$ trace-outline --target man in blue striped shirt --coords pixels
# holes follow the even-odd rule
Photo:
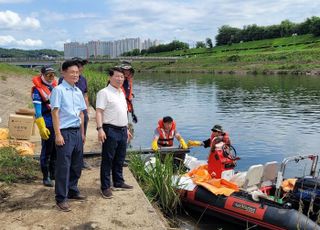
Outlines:
[[[82,200],[86,198],[81,195],[78,186],[78,181],[80,177],[83,160],[83,144],[85,141],[84,129],[83,124],[84,119],[83,110],[87,109],[81,90],[75,86],[75,84],[79,77],[79,69],[76,61],[69,60],[62,63],[62,71],[63,79],[62,83],[55,88],[52,92],[50,100],[51,102],[53,123],[55,134],[55,139],[57,155],[56,165],[55,182],[56,203],[59,209],[66,212],[71,211],[70,207],[67,201],[70,199]]]

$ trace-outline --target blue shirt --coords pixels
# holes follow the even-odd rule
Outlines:
[[[85,103],[81,90],[77,86],[72,86],[67,82],[64,79],[61,84],[54,88],[51,94],[50,100],[52,109],[57,108],[59,109],[59,113],[60,129],[68,128],[73,127],[80,127],[81,120],[79,115],[81,111],[87,109]]]
[[[87,82],[86,78],[82,75],[81,76],[80,74],[79,79],[75,84],[81,91],[84,96],[88,91]],[[61,84],[63,80],[63,76],[61,76],[58,81],[58,84]],[[82,111],[85,113],[87,113],[87,110]]]

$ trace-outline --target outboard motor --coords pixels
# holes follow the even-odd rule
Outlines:
[[[234,174],[234,169],[236,165],[236,160],[238,160],[241,158],[236,157],[236,152],[234,148],[230,145],[230,146],[226,145],[222,142],[221,142],[217,144],[216,145],[215,151],[210,153],[208,161],[208,172],[216,178],[231,179],[231,178]]]
[[[298,179],[295,184],[293,191],[291,191],[288,195],[288,202],[291,203],[294,209],[299,210],[299,205],[300,199],[303,203],[303,213],[308,216],[308,211],[310,207],[310,205],[313,205],[313,209],[314,210],[309,213],[311,219],[315,220],[317,217],[320,210],[320,177],[316,178],[312,177],[308,176],[310,177],[306,177]]]

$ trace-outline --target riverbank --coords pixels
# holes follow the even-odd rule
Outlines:
[[[152,70],[139,70],[139,72],[146,73],[159,73],[163,72],[166,73],[172,73],[193,74],[203,74],[224,75],[238,75],[242,76],[247,75],[299,75],[316,76],[320,76],[320,69],[308,70],[304,71],[290,70],[260,70],[262,71],[256,70],[224,70],[226,71],[220,70],[208,70],[186,69],[182,70],[176,69],[178,70],[170,69],[164,69],[162,70],[154,69]]]
[[[150,54],[148,56],[167,57],[180,57],[180,59],[173,61],[144,62],[136,61],[132,61],[136,71],[145,72],[185,73],[229,74],[244,75],[255,75],[259,74],[268,75],[320,75],[320,38],[309,34],[305,35],[279,38],[237,43],[222,46],[218,46],[211,48],[195,48]],[[130,56],[125,58],[130,60]]]
[[[149,202],[128,168],[124,168],[124,176],[127,183],[133,185],[135,189],[128,191],[114,191],[114,198],[106,200],[101,197],[99,188],[100,184],[99,175],[99,160],[89,162],[92,166],[92,170],[84,170],[79,181],[79,188],[82,194],[87,196],[87,200],[82,202],[76,201],[70,202],[72,211],[68,213],[61,212],[56,208],[54,198],[54,188],[43,187],[41,177],[32,183],[24,184],[19,183],[8,185],[0,182],[0,223],[1,229],[151,229],[166,229],[165,222]],[[1,127],[6,127],[9,113],[13,113],[19,108],[23,108],[28,107],[31,102],[30,94],[30,90],[32,86],[30,75],[22,74],[17,75],[13,73],[7,74],[1,72],[0,87],[0,112],[2,120]],[[86,151],[91,151],[101,149],[96,140],[96,134],[94,116],[93,110],[90,110],[90,119],[87,137]],[[36,144],[36,153],[39,149],[40,137],[36,135],[32,137],[32,141]]]

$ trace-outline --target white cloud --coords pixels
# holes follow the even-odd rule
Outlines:
[[[28,39],[24,40],[17,40],[16,42],[19,46],[32,47],[38,47],[42,46],[43,42],[42,41],[38,39],[36,40],[31,39]]]
[[[17,38],[21,38],[27,45],[33,42],[27,42],[24,38],[32,38],[36,35],[32,29],[37,29],[36,39],[42,39],[44,47],[51,48],[63,49],[63,42],[70,41],[87,42],[91,40],[99,40],[104,41],[128,38],[139,37],[143,40],[149,38],[169,42],[175,39],[186,42],[203,41],[208,37],[214,40],[219,28],[224,25],[234,26],[240,28],[246,25],[256,24],[262,26],[277,24],[286,19],[294,22],[301,23],[308,17],[319,15],[320,1],[308,0],[247,0],[243,1],[235,0],[126,0],[103,0],[95,2],[95,4],[85,3],[81,1],[77,4],[70,0],[58,0],[65,6],[62,10],[55,1],[43,0],[38,2],[33,0],[0,0],[0,3],[9,3],[0,9],[0,30],[2,35],[11,35]],[[11,8],[11,3],[24,2]],[[32,4],[22,4],[26,2],[32,2]]]
[[[13,36],[9,35],[5,35],[7,36],[0,36],[0,46],[8,47],[17,46],[21,48],[28,48],[41,47],[43,44],[42,40],[37,39],[37,40],[30,39],[30,38],[23,40],[16,40]]]
[[[188,3],[182,4],[178,2],[170,1],[147,1],[143,0],[138,2],[130,0],[123,0],[120,5],[117,1],[112,1],[108,2],[108,8],[113,8],[105,17],[86,25],[84,31],[87,38],[93,39],[98,37],[103,40],[107,39],[116,40],[131,37],[139,37],[157,39],[164,39],[171,42],[175,37],[179,40],[181,34],[188,36],[193,33],[197,35],[197,31],[204,26],[207,26],[210,21],[205,19],[204,12],[205,7],[200,3]]]
[[[54,43],[54,47],[52,47],[52,48],[60,50],[64,50],[64,45],[65,43],[69,43],[72,41],[69,39],[61,41],[57,41]]]
[[[0,36],[0,45],[5,46],[9,44],[14,43],[15,41],[14,37],[13,37],[9,35],[5,36]]]
[[[21,18],[18,14],[12,11],[8,10],[6,11],[0,11],[0,28],[5,29],[15,30],[28,29],[35,29],[40,28],[40,22],[36,18],[32,17]]]

